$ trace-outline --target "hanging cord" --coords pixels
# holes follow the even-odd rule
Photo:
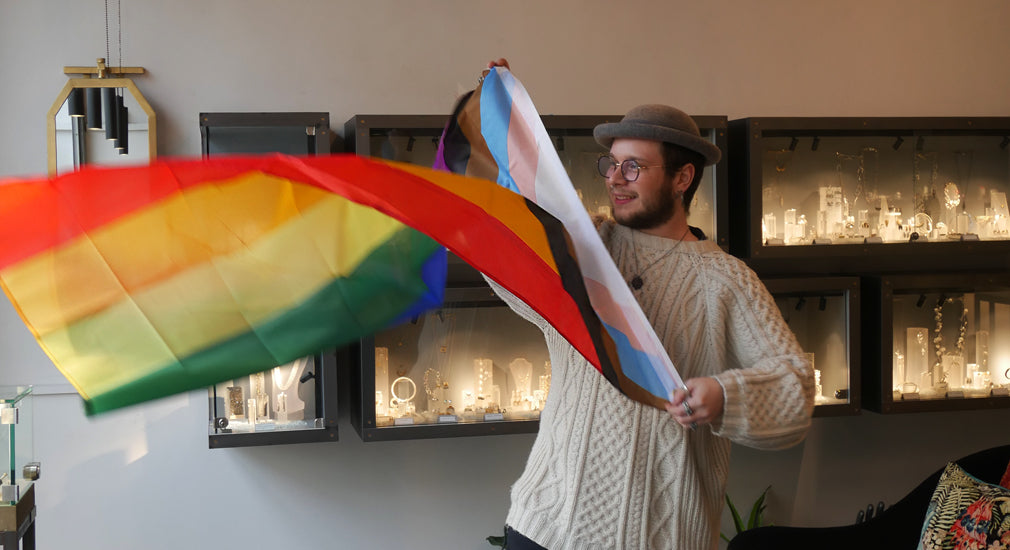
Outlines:
[[[111,64],[110,42],[109,31],[108,0],[105,0],[105,27],[106,49],[106,60],[108,64]]]
[[[117,0],[117,28],[118,40],[117,38],[118,46],[118,65],[121,69],[124,65],[122,52],[121,11],[121,0]]]

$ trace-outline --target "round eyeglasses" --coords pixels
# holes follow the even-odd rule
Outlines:
[[[603,155],[599,157],[597,166],[599,174],[606,178],[611,178],[619,166],[624,181],[633,182],[637,180],[642,169],[656,167],[662,167],[665,165],[646,165],[640,164],[636,159],[628,159],[619,163],[612,157],[607,155]]]

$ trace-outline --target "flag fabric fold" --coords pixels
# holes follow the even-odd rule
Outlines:
[[[84,399],[90,415],[251,374],[355,340],[440,305],[446,277],[445,246],[476,267],[503,280],[524,299],[543,303],[552,323],[580,326],[560,282],[558,265],[573,261],[562,226],[529,200],[489,182],[420,167],[347,155],[299,158],[277,155],[260,157],[217,157],[206,160],[160,160],[146,167],[90,168],[53,179],[0,181],[0,284],[41,346]],[[575,342],[589,338],[587,331],[568,331]]]
[[[606,249],[574,188],[532,101],[521,83],[504,67],[496,67],[489,72],[477,89],[462,98],[445,129],[437,154],[435,167],[497,182],[502,187],[523,195],[561,222],[570,236],[578,263],[566,264],[566,268],[577,270],[560,274],[567,280],[581,280],[582,285],[570,285],[566,288],[581,287],[586,292],[590,305],[580,309],[585,330],[592,334],[592,350],[569,338],[570,343],[616,387],[633,399],[658,408],[663,408],[675,389],[684,387],[683,381]],[[537,302],[526,302],[539,311]],[[494,274],[487,274],[494,280],[500,282]]]

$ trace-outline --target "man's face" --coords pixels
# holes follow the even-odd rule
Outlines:
[[[612,205],[614,210],[614,219],[622,225],[641,230],[654,229],[668,222],[674,215],[675,207],[673,178],[666,175],[659,141],[622,138],[614,140],[609,153],[616,163],[633,160],[641,167],[637,179],[632,182],[627,181],[619,169],[615,169],[613,174],[606,180]]]

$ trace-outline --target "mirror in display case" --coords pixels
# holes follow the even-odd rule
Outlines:
[[[345,123],[345,142],[349,151],[366,156],[371,156],[430,167],[433,165],[439,139],[449,115],[357,115]],[[592,129],[600,123],[620,121],[621,116],[567,115],[543,115],[541,119],[570,178],[588,213],[611,216],[611,206],[604,181],[597,171],[598,157],[608,151],[594,141]],[[723,159],[717,165],[706,168],[692,203],[689,224],[698,227],[725,250],[729,248],[728,233],[727,166],[727,118],[720,116],[694,116],[702,136],[717,145],[724,152]]]
[[[762,274],[784,269],[791,273],[854,273],[862,271],[912,272],[934,267],[931,257],[948,255],[947,269],[992,269],[1010,256],[1010,221],[1007,203],[1010,185],[1010,117],[979,118],[752,118],[731,121],[731,143],[740,156],[733,162],[734,190],[747,199],[732,205],[735,223],[730,251],[745,259]]]
[[[549,356],[543,334],[536,326],[515,314],[486,286],[465,288],[447,288],[443,307],[361,340],[356,350],[359,355],[358,368],[353,369],[352,388],[360,388],[352,405],[352,422],[364,441],[371,441],[536,432],[539,415],[549,395],[551,375]]]
[[[337,441],[336,357],[332,352],[315,356],[302,357],[290,363],[244,377],[223,382],[209,388],[210,407],[209,424],[209,447],[217,448],[329,441]]]
[[[872,408],[881,412],[903,412],[977,409],[1010,407],[1010,275],[998,274],[929,275],[884,277],[877,281],[873,297],[880,307],[880,346],[870,351],[875,357],[867,357],[880,365],[879,372],[868,378],[867,392],[874,391]],[[876,327],[867,325],[866,330],[873,332]]]
[[[860,313],[860,285],[857,277],[814,277],[810,278],[766,279],[762,281],[773,297],[785,321],[794,334],[814,369],[815,381],[815,403],[814,416],[829,416],[855,414],[860,411],[860,335],[858,327]]]

